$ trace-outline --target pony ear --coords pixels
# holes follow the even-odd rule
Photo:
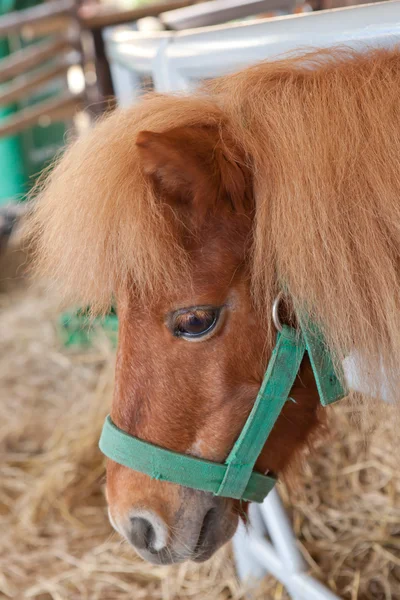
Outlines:
[[[143,171],[152,179],[158,190],[167,194],[173,203],[190,205],[198,215],[205,215],[211,207],[227,205],[237,211],[244,211],[249,193],[245,171],[235,156],[232,148],[228,148],[223,142],[216,128],[206,127],[180,127],[161,133],[142,131],[137,136],[136,144]]]

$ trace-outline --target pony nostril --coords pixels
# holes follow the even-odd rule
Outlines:
[[[128,522],[125,531],[125,535],[128,540],[139,552],[144,551],[154,554],[164,549],[168,542],[168,529],[167,525],[159,515],[151,510],[135,509],[130,513]]]
[[[195,554],[205,550],[207,545],[207,540],[209,536],[209,532],[214,524],[215,516],[215,509],[210,509],[206,514],[203,521],[198,540],[195,549]]]
[[[143,550],[153,550],[155,539],[155,531],[153,525],[146,519],[142,517],[131,517],[131,523],[130,536],[132,544],[137,548]]]

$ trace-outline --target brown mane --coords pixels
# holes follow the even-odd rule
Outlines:
[[[152,95],[138,106],[118,111],[102,121],[94,130],[71,146],[41,188],[40,197],[34,206],[33,223],[37,231],[37,265],[40,272],[51,277],[76,298],[103,310],[109,303],[114,290],[131,276],[138,294],[149,295],[171,287],[186,267],[186,255],[174,236],[174,230],[138,166],[136,139],[141,130],[162,131],[181,126],[218,126],[222,142],[233,138],[243,151],[254,176],[255,217],[252,268],[254,297],[260,310],[269,314],[272,299],[280,285],[285,285],[297,313],[306,311],[323,327],[329,343],[341,358],[353,348],[361,354],[372,383],[380,384],[376,375],[380,355],[390,387],[396,388],[400,361],[400,279],[399,268],[400,228],[400,115],[398,100],[400,85],[400,50],[375,50],[361,54],[342,49],[309,53],[302,57],[262,64],[207,84],[195,95],[188,97]]]

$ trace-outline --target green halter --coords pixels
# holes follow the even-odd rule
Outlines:
[[[213,493],[215,495],[257,502],[262,502],[276,483],[276,477],[253,471],[254,466],[271,431],[288,399],[305,353],[308,353],[320,398],[321,404],[325,406],[343,398],[346,394],[334,370],[331,358],[320,334],[314,328],[298,331],[285,325],[280,332],[262,384],[251,412],[240,434],[224,464],[216,463],[166,449],[129,435],[114,424],[109,415],[106,419],[100,439],[100,449],[107,457],[124,466],[146,474],[154,479],[172,482],[184,486]]]

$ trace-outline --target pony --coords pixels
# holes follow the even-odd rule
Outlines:
[[[103,313],[115,302],[120,321],[111,418],[124,431],[165,448],[218,462],[225,460],[254,404],[277,335],[271,314],[275,297],[283,291],[280,319],[296,327],[298,316],[305,313],[320,328],[337,368],[353,356],[359,366],[366,397],[380,394],[383,379],[392,399],[396,397],[400,356],[400,112],[397,105],[400,86],[400,49],[334,49],[313,51],[255,65],[240,72],[207,82],[188,96],[151,94],[129,109],[114,111],[71,145],[36,189],[29,226],[34,238],[36,272],[54,282],[66,300],[91,305],[93,313]],[[189,560],[204,561],[230,539],[247,508],[240,502],[148,477],[108,460],[106,493],[111,523],[146,560],[159,564]],[[284,408],[257,461],[256,470],[280,475],[297,469],[306,448],[326,430],[311,366],[305,357]]]

